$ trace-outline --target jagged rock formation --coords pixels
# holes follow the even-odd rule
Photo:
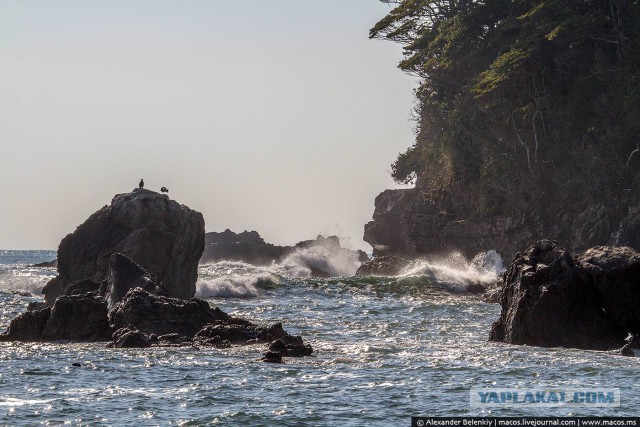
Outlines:
[[[32,311],[28,311],[18,316],[12,320],[8,329],[0,338],[4,341],[16,341],[35,342],[64,340],[77,341],[105,341],[110,339],[112,332],[107,320],[107,307],[106,302],[103,298],[89,293],[78,295],[63,295],[56,299],[54,306]]]
[[[553,241],[543,240],[531,245],[526,252],[518,254],[503,276],[500,293],[501,315],[493,325],[490,334],[490,341],[550,347],[557,346],[601,350],[619,349],[625,345],[625,339],[629,333],[637,334],[640,302],[640,293],[636,287],[638,274],[640,270],[640,255],[629,248],[600,247],[591,249],[575,258]]]
[[[129,290],[139,287],[150,293],[157,295],[168,296],[169,292],[164,287],[159,279],[149,271],[141,267],[124,255],[119,253],[115,253],[110,257],[109,264],[109,270],[110,274],[107,280],[107,301],[110,308],[122,300]]]
[[[288,335],[280,322],[265,328],[247,320],[231,316],[217,308],[211,308],[206,301],[194,298],[187,300],[154,295],[140,288],[130,289],[119,302],[109,309],[106,300],[95,292],[73,295],[63,295],[56,299],[54,306],[26,312],[12,320],[7,331],[0,336],[0,341],[48,342],[59,341],[109,342],[108,346],[118,348],[172,346],[210,346],[219,347],[263,343],[271,344],[264,360],[281,361],[282,357],[299,357],[312,355],[312,346],[304,343],[301,337]]]
[[[230,316],[218,309],[212,309],[206,301],[194,298],[187,300],[176,299],[165,297],[155,296],[139,288],[132,290],[117,304],[109,312],[109,322],[115,330],[132,326],[143,333],[160,335],[173,334],[192,337],[208,324],[227,319]]]
[[[572,252],[582,251],[596,245],[628,246],[640,249],[640,207],[623,203],[602,205],[594,204],[585,206],[559,198],[527,202],[519,201],[512,206],[483,207],[478,195],[467,197],[463,190],[453,191],[441,198],[429,197],[419,181],[415,189],[386,190],[376,197],[373,220],[365,225],[364,240],[372,246],[374,255],[415,255],[439,253],[457,250],[470,257],[480,252],[495,249],[506,259],[511,259],[516,252],[533,241],[548,238],[561,242]]]
[[[197,267],[204,245],[204,221],[202,214],[172,200],[166,195],[143,189],[135,189],[130,193],[116,195],[110,205],[104,207],[92,215],[72,233],[66,236],[61,242],[58,249],[58,276],[50,281],[43,290],[47,304],[51,305],[71,284],[85,280],[100,284],[109,277],[109,260],[113,253],[118,252],[127,256],[159,278],[169,295],[180,298],[191,298],[195,293],[195,284],[197,277]]]

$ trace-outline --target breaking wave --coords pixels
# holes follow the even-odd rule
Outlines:
[[[286,257],[277,267],[278,272],[285,277],[303,278],[315,276],[318,277],[330,277],[353,276],[360,265],[357,252],[329,245],[316,245],[308,248],[301,248],[297,249]]]
[[[476,284],[487,285],[495,282],[504,269],[502,257],[494,249],[477,254],[471,261],[458,252],[453,252],[445,256],[422,259],[414,261],[402,271],[399,277],[424,277],[431,281],[447,286],[454,290],[464,291],[467,286]]]
[[[21,268],[16,267],[8,268],[0,267],[0,291],[10,291],[28,293],[35,295],[41,294],[42,289],[46,283],[56,275],[56,271],[54,268],[48,269],[23,267]]]
[[[196,284],[196,297],[201,298],[252,298],[260,295],[260,289],[278,286],[279,278],[270,267],[260,267],[240,262],[235,262],[223,261],[218,263],[201,265],[199,268],[199,278]]]

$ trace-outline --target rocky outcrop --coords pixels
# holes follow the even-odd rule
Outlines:
[[[79,295],[60,296],[54,303],[42,334],[42,341],[56,341],[63,340],[87,342],[106,341],[111,339],[112,331],[107,319],[107,305],[103,298],[86,293]]]
[[[301,337],[288,334],[279,323],[266,327],[255,324],[247,320],[229,315],[218,308],[213,308],[205,301],[194,298],[187,300],[154,295],[140,288],[133,288],[109,311],[105,298],[90,292],[81,294],[64,295],[56,299],[54,306],[24,313],[12,320],[7,331],[0,336],[0,341],[52,342],[57,341],[92,342],[110,341],[107,346],[117,348],[131,348],[188,346],[199,347],[205,346],[222,347],[263,343],[270,344],[264,359],[272,362],[279,358],[310,356],[313,352],[312,346],[304,343]]]
[[[237,234],[228,229],[223,232],[210,232],[205,234],[205,248],[200,262],[205,263],[223,261],[239,261],[255,265],[270,265],[274,263],[280,263],[284,258],[297,250],[321,246],[354,252],[361,262],[368,260],[368,256],[362,251],[353,251],[341,247],[339,238],[335,236],[324,236],[320,235],[315,239],[302,241],[292,246],[279,246],[268,243],[255,231],[245,231]]]
[[[459,251],[469,258],[480,252],[492,249],[496,250],[506,259],[511,259],[522,248],[539,239],[550,238],[562,242],[571,252],[579,252],[596,245],[629,246],[640,250],[640,207],[622,199],[619,203],[579,203],[563,194],[549,194],[538,200],[510,200],[498,205],[487,202],[480,193],[467,194],[472,190],[457,188],[437,197],[428,195],[424,178],[412,189],[387,190],[376,196],[373,220],[365,225],[364,240],[372,246],[374,255],[389,255],[412,256]]]
[[[122,253],[158,277],[169,295],[180,298],[191,298],[195,293],[195,284],[197,277],[197,266],[204,247],[204,219],[200,213],[169,199],[166,195],[143,189],[135,189],[130,193],[116,195],[108,206],[104,207],[92,215],[72,233],[62,240],[58,249],[58,276],[50,281],[43,290],[47,304],[51,305],[71,284],[85,280],[101,284],[109,275],[109,261],[113,253]]]
[[[204,346],[225,347],[233,345],[242,345],[264,343],[272,343],[268,351],[278,353],[282,357],[295,357],[310,356],[313,351],[312,347],[304,343],[301,337],[288,335],[280,323],[265,328],[247,320],[231,316],[217,308],[212,308],[204,301],[195,298],[187,301],[153,295],[139,288],[131,291],[109,313],[110,324],[115,331],[111,347],[187,346],[200,347]]]
[[[107,319],[107,305],[105,299],[91,294],[87,293],[79,295],[65,295],[58,298],[55,302],[54,306],[32,311],[27,311],[12,320],[7,331],[0,338],[4,341],[16,341],[41,342],[67,340],[84,342],[107,341],[111,338],[112,332]]]
[[[605,295],[594,283],[594,277],[598,276],[581,265],[589,260],[598,263],[595,259],[604,260],[601,256],[594,258],[595,252],[580,258],[578,262],[565,250],[559,247],[556,242],[546,240],[537,242],[528,248],[526,252],[518,254],[503,276],[500,292],[500,302],[502,309],[499,319],[493,324],[490,334],[490,341],[549,347],[568,347],[584,349],[607,350],[618,349],[624,346],[628,330],[614,320],[608,311],[603,310],[603,301],[606,301]]]
[[[234,233],[228,229],[223,232],[210,232],[205,234],[205,246],[200,263],[218,262],[223,260],[232,261],[239,261],[255,265],[263,266],[273,264],[276,260],[280,260],[287,252],[289,248],[285,246],[278,246],[265,242],[263,238],[255,231],[245,231],[241,233]]]
[[[42,341],[42,334],[51,313],[51,307],[44,307],[46,308],[26,312],[19,315],[15,318],[11,320],[10,324],[6,332],[0,336],[0,341],[12,341],[31,342]]]
[[[146,334],[164,335],[173,333],[192,337],[206,325],[221,320],[226,320],[230,316],[218,309],[212,309],[206,301],[194,298],[187,300],[177,299],[152,295],[146,291],[138,288],[132,290],[117,304],[109,311],[109,322],[115,330],[128,327],[132,327]]]

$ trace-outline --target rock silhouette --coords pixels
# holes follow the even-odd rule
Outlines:
[[[116,195],[110,205],[103,207],[92,215],[72,233],[66,236],[61,242],[58,249],[58,276],[50,281],[43,290],[47,304],[51,306],[55,301],[72,284],[86,279],[100,284],[110,276],[109,262],[113,253],[121,253],[149,271],[158,278],[169,295],[180,298],[189,298],[194,296],[198,262],[204,247],[204,219],[200,213],[169,199],[166,195],[143,189],[135,189],[130,193]]]

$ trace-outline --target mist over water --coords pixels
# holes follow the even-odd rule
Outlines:
[[[259,362],[264,345],[218,349],[169,348],[161,349],[106,349],[104,344],[0,343],[0,425],[68,424],[75,425],[327,425],[409,425],[411,415],[453,416],[588,415],[635,415],[640,401],[635,380],[640,363],[635,359],[595,352],[558,348],[552,349],[487,343],[488,331],[500,312],[499,306],[485,303],[459,289],[470,280],[494,280],[500,270],[497,258],[491,256],[469,261],[456,255],[417,262],[397,277],[355,277],[348,275],[324,279],[288,275],[283,265],[260,267],[231,262],[203,265],[199,268],[198,295],[227,312],[264,324],[282,322],[285,329],[313,345],[313,357],[287,360],[283,366]],[[543,387],[590,387],[620,387],[622,396],[620,408],[584,408],[579,411],[562,408],[485,410],[469,407],[470,387],[536,388]],[[13,290],[12,278],[22,272],[39,284],[55,274],[48,269],[32,271],[26,262],[10,264],[0,262],[0,322],[3,328],[32,301],[42,299],[38,292],[30,296]]]

